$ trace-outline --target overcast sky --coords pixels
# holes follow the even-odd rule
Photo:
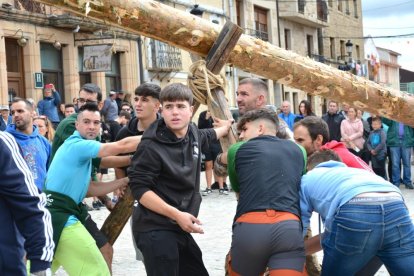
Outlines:
[[[414,72],[414,0],[361,0],[362,2],[363,25],[364,29],[364,36],[393,36],[398,35],[413,34],[409,37],[395,38],[382,38],[374,39],[374,45],[392,50],[401,54],[399,57],[399,64],[404,68]]]

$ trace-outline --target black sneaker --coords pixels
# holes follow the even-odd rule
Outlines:
[[[98,201],[94,201],[92,204],[93,209],[96,210],[100,210],[100,207]]]
[[[206,189],[202,191],[202,195],[205,196],[206,196],[212,193],[212,189],[208,188],[206,188]]]
[[[408,189],[414,189],[414,187],[412,183],[408,183],[404,185],[406,186],[405,187]]]
[[[99,207],[105,207],[105,205],[99,200],[98,199],[97,203]]]

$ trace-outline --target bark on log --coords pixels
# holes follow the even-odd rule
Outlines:
[[[280,83],[302,90],[312,95],[317,95],[342,102],[363,110],[399,121],[414,126],[414,98],[395,90],[383,87],[375,83],[347,72],[342,71],[282,49],[263,41],[244,34],[230,56],[229,60],[234,66],[270,79],[276,80]],[[81,0],[35,0],[48,4],[61,7],[83,16],[85,15],[85,2],[90,3],[91,9],[88,16],[110,25],[120,27],[131,32],[150,37],[199,55],[205,57],[219,34],[220,27],[210,22],[158,2],[147,0],[95,0],[91,1]]]

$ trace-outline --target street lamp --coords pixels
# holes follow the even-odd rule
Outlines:
[[[352,59],[353,43],[349,40],[348,40],[345,45],[346,47],[346,51],[348,54],[349,58],[349,62],[352,63]]]

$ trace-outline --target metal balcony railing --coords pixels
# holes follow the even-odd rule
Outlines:
[[[311,58],[314,60],[321,63],[325,63],[326,61],[326,60],[325,56],[317,54],[313,54],[312,53]]]
[[[14,3],[15,8],[19,10],[23,10],[34,13],[46,14],[46,4],[41,3],[31,0],[15,0]]]
[[[181,53],[180,49],[159,41],[158,40],[150,39],[148,53],[148,70],[159,71],[180,71],[182,68],[182,62]]]
[[[261,31],[254,29],[245,28],[245,33],[251,36],[253,36],[260,39],[264,41],[269,41],[268,33],[266,32]]]

